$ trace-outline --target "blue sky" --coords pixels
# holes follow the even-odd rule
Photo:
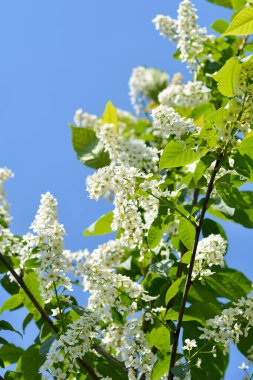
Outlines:
[[[71,0],[38,1],[28,0],[19,1],[9,0],[0,4],[0,27],[2,59],[0,65],[0,122],[1,128],[0,151],[0,166],[7,166],[15,172],[15,177],[6,186],[14,218],[12,226],[15,232],[21,234],[26,233],[38,207],[41,192],[51,191],[57,198],[59,203],[59,216],[67,231],[66,247],[73,250],[86,247],[92,249],[107,238],[83,238],[82,230],[111,207],[104,201],[95,202],[88,199],[85,190],[85,177],[93,171],[79,164],[71,147],[71,137],[68,125],[72,120],[75,109],[81,107],[88,112],[101,114],[107,101],[111,100],[117,106],[123,109],[131,110],[128,93],[128,80],[133,67],[144,65],[160,68],[172,74],[181,70],[187,77],[185,66],[170,58],[175,47],[160,36],[150,21],[158,14],[169,14],[175,16],[179,1],[173,0],[130,0],[126,1],[110,0]],[[230,244],[228,263],[233,267],[237,267],[252,278],[253,270],[249,263],[249,253],[252,249],[251,231],[226,224]],[[230,12],[224,8],[219,8],[202,0],[194,0],[199,11],[200,25],[210,25],[218,18],[229,18]],[[240,379],[240,373],[237,367],[241,361],[241,357],[233,351],[231,369],[226,378],[232,380]],[[80,294],[80,302],[85,303],[85,297]]]

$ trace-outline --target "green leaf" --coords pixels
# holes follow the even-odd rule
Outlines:
[[[96,236],[106,234],[112,232],[111,225],[113,221],[113,212],[109,212],[101,217],[95,222],[92,224],[86,229],[83,231],[84,236]]]
[[[195,161],[199,158],[199,154],[195,152],[192,148],[188,146],[183,142],[174,141],[170,141],[165,147],[160,160],[159,166],[159,170],[162,170],[166,168],[173,168],[181,166],[184,166],[191,163]]]
[[[253,158],[253,136],[243,139],[239,146],[238,151],[243,154],[245,154],[251,158],[252,160]]]
[[[159,352],[158,350],[157,356],[157,360],[152,368],[151,379],[152,380],[157,380],[161,379],[163,375],[167,372],[168,372],[170,364],[170,358],[171,354],[167,352],[168,353]]]
[[[181,379],[185,379],[187,373],[189,372],[190,368],[190,363],[188,362],[171,368],[171,372],[176,376]]]
[[[12,331],[18,334],[22,337],[22,334],[18,331],[14,329],[12,325],[8,322],[4,320],[0,320],[0,330],[7,330]]]
[[[210,168],[211,165],[214,160],[215,159],[211,156],[205,156],[201,158],[197,164],[195,170],[193,174],[193,179],[195,183],[195,185],[197,185],[199,181],[205,173],[208,168]]]
[[[89,309],[86,307],[84,307],[76,305],[71,305],[71,307],[79,316],[83,316],[85,314],[93,314],[93,312]]]
[[[23,300],[20,295],[21,294],[15,294],[13,295],[3,303],[2,308],[1,306],[0,315],[3,311],[8,310],[13,310],[22,305],[23,301]]]
[[[25,330],[27,326],[33,319],[33,315],[32,313],[28,313],[25,318],[22,324],[23,333],[25,333]]]
[[[150,271],[158,274],[159,275],[164,277],[167,278],[170,270],[174,263],[173,260],[168,259],[164,259],[154,264],[151,264],[149,268]]]
[[[190,261],[192,256],[192,252],[190,251],[186,252],[182,257],[181,262],[185,264],[190,264]]]
[[[117,130],[118,126],[118,121],[117,110],[115,106],[113,105],[111,101],[109,101],[106,105],[102,118],[102,123],[105,124],[114,124],[114,125]]]
[[[50,336],[42,343],[40,347],[39,352],[43,357],[47,357],[46,356],[49,351],[52,344],[56,337],[54,336],[56,335],[52,335]]]
[[[163,352],[169,352],[170,350],[170,330],[160,323],[160,325],[153,328],[150,333],[149,338],[149,342],[159,350],[160,350]]]
[[[231,0],[232,4],[233,7],[235,11],[239,11],[240,10],[245,6],[246,2],[246,0]]]
[[[191,222],[184,218],[185,219],[181,219],[179,223],[178,230],[179,237],[182,242],[186,248],[190,251],[193,249],[195,239],[195,235],[196,233],[195,228],[192,224]]]
[[[31,345],[27,350],[23,352],[21,359],[21,367],[23,375],[23,379],[26,380],[39,380],[41,379],[41,375],[39,373],[39,369],[46,359],[40,354],[39,347],[38,345]]]
[[[228,22],[222,19],[219,19],[215,21],[211,26],[212,29],[221,34],[224,33],[224,32],[227,28],[229,24],[228,23]]]
[[[9,344],[1,347],[0,348],[0,357],[3,361],[5,365],[7,365],[12,364],[17,362],[23,353],[24,351],[22,348],[18,347],[13,344]]]
[[[192,112],[191,115],[191,117],[194,121],[194,125],[197,125],[201,127],[203,126],[205,118],[211,113],[215,111],[215,108],[213,104],[211,103],[205,103],[207,104],[202,104],[195,107]]]
[[[104,148],[102,144],[96,136],[95,132],[91,129],[71,126],[72,132],[72,141],[73,147],[76,152],[78,158],[81,162],[87,166],[97,169],[106,166],[110,164],[110,160],[108,152],[105,152]]]
[[[35,272],[31,271],[26,273],[23,279],[26,285],[38,302],[43,308],[44,304],[44,301],[42,297],[40,292],[40,288],[38,280],[38,276]],[[41,315],[30,299],[26,294],[22,288],[20,288],[20,293],[19,293],[25,306],[29,312],[33,314],[34,321],[38,321],[41,317]]]
[[[221,94],[228,97],[232,97],[235,95],[235,91],[238,85],[239,75],[241,70],[241,66],[237,57],[231,57],[225,64],[218,72],[212,75],[213,79],[218,82],[218,88]]]
[[[1,279],[1,283],[3,287],[9,294],[13,295],[18,293],[19,291],[19,287],[16,282],[10,280],[10,279],[8,275],[6,275]]]
[[[178,292],[184,288],[185,280],[186,280],[186,276],[183,276],[179,278],[171,285],[166,294],[165,302],[166,304],[167,305],[171,299],[172,299],[176,296]]]
[[[232,5],[231,0],[207,0],[210,2],[214,4],[220,5],[225,7],[228,8],[232,8]]]
[[[21,372],[7,371],[4,376],[4,380],[17,380],[22,379],[22,374]]]
[[[223,297],[228,299],[232,301],[236,301],[240,298],[243,297],[247,294],[237,281],[234,280],[233,277],[226,273],[220,274],[222,273],[216,273],[211,276],[206,276],[205,281],[218,293],[220,297]]]
[[[225,231],[221,225],[217,222],[208,218],[205,218],[202,225],[202,232],[204,237],[207,237],[212,234],[220,234],[226,241],[227,239],[227,237]]]
[[[158,215],[152,223],[149,229],[148,234],[147,240],[150,248],[152,249],[156,247],[160,242],[164,233],[173,219],[173,215],[168,215],[168,208],[166,207],[160,207],[158,211]]]
[[[253,8],[249,6],[244,8],[237,14],[235,16],[228,27],[225,31],[223,35],[223,36],[234,35],[248,35],[252,33],[253,33]]]

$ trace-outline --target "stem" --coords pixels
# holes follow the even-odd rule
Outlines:
[[[39,303],[34,296],[30,291],[21,277],[18,275],[4,255],[0,251],[0,260],[4,263],[6,267],[15,279],[19,285],[24,291],[36,308],[40,313],[42,318],[46,321],[51,328],[54,333],[59,334],[59,328],[55,325],[53,321],[42,306]],[[99,380],[99,378],[96,374],[93,368],[87,362],[80,358],[78,358],[77,361],[79,365],[86,369],[93,380]],[[114,358],[97,345],[95,345],[94,349],[108,360],[120,363]],[[2,380],[1,376],[0,380]]]
[[[93,344],[92,347],[102,356],[109,361],[110,361],[120,366],[126,373],[127,371],[124,365],[118,360],[111,355],[100,346],[96,344]]]
[[[60,319],[63,332],[65,332],[66,331],[65,326],[64,320],[63,318],[62,311],[60,306],[60,302],[56,286],[55,282],[53,282],[53,284],[55,292],[56,297],[59,310],[60,314]]]
[[[216,160],[215,166],[208,186],[206,195],[203,204],[198,224],[196,230],[194,245],[190,263],[183,295],[182,302],[180,307],[177,325],[176,332],[175,330],[171,356],[169,376],[168,375],[168,380],[173,380],[174,376],[171,371],[171,368],[175,366],[179,337],[180,333],[184,314],[188,295],[191,285],[191,281],[197,249],[203,221],[204,219],[208,204],[214,184],[215,177],[218,172],[221,162],[223,156],[220,154],[220,158]]]

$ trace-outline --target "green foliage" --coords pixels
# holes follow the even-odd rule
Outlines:
[[[38,281],[38,277],[36,273],[32,271],[26,273],[23,279],[26,285],[38,302],[42,307],[44,306],[44,302],[40,292],[39,282]],[[34,321],[38,321],[41,317],[41,315],[33,303],[22,288],[20,288],[20,292],[19,293],[22,300],[22,301],[29,312],[33,314]]]
[[[114,125],[117,130],[118,126],[118,121],[117,110],[115,106],[109,101],[106,106],[103,114],[102,119],[103,124],[107,124],[106,123],[110,124],[114,124]]]
[[[226,63],[217,73],[212,76],[214,80],[218,82],[218,88],[222,95],[229,97],[233,97],[238,86],[238,82],[241,69],[240,62],[239,64],[239,59],[236,57],[231,57]]]
[[[152,249],[156,247],[160,242],[164,233],[173,219],[173,215],[168,215],[168,208],[166,207],[161,206],[158,211],[158,215],[151,225],[148,234],[147,240],[150,248]]]
[[[19,359],[23,353],[24,351],[22,348],[18,347],[13,344],[8,344],[1,347],[0,348],[0,357],[2,361],[3,361],[5,366],[11,364],[16,363]]]
[[[45,358],[40,354],[40,349],[38,345],[33,345],[23,352],[21,357],[20,360],[20,365],[22,373],[22,379],[27,380],[39,380],[41,379],[41,375],[39,373],[39,369],[44,362]]]
[[[1,313],[6,310],[13,310],[19,307],[23,304],[23,300],[20,294],[14,294],[8,299],[4,302],[1,308],[0,313]]]
[[[168,304],[170,300],[174,298],[180,290],[182,291],[184,287],[186,278],[186,276],[184,276],[179,278],[175,281],[173,283],[168,290],[166,294],[165,303]]]
[[[179,237],[182,242],[187,249],[191,251],[193,249],[195,238],[195,228],[192,223],[188,220],[184,218],[185,219],[181,219],[179,223],[178,230]]]
[[[237,14],[235,16],[232,20],[228,27],[223,34],[225,36],[233,35],[237,35],[241,36],[246,35],[253,33],[253,7],[249,6],[244,8]]]
[[[105,151],[103,146],[96,136],[95,132],[91,129],[71,126],[72,134],[72,141],[73,147],[76,153],[79,160],[84,164],[92,168],[97,169],[109,165],[110,161],[108,152]]]
[[[97,221],[93,223],[87,228],[83,231],[84,236],[96,236],[106,234],[112,232],[111,225],[113,221],[113,212],[109,212],[98,219]]]
[[[166,168],[174,168],[187,165],[195,161],[199,158],[199,154],[194,151],[192,146],[188,146],[183,142],[174,141],[170,141],[166,146],[162,154],[159,165],[159,169],[162,170]]]

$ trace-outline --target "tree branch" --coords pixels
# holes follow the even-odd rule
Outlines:
[[[222,158],[222,154],[219,159],[216,160],[215,166],[212,174],[210,180],[207,190],[205,198],[203,204],[199,220],[196,230],[194,245],[190,263],[185,285],[182,301],[179,312],[177,326],[174,336],[171,356],[170,367],[169,373],[168,380],[173,380],[174,376],[171,371],[175,364],[179,338],[182,324],[183,317],[185,310],[187,299],[188,294],[191,286],[191,281],[197,249],[203,221],[204,219],[208,204],[214,185],[214,181],[219,169]]]
[[[42,318],[46,321],[54,333],[59,334],[59,328],[55,325],[53,321],[42,306],[39,303],[31,292],[26,285],[21,276],[19,276],[16,272],[12,267],[12,266],[2,253],[0,251],[0,260],[4,263],[6,267],[15,279],[21,288],[22,288],[36,308],[40,313]],[[99,378],[96,374],[93,368],[87,362],[80,358],[77,359],[79,365],[86,369],[90,376],[95,380],[99,380]],[[97,345],[92,346],[99,354],[105,358],[110,361],[118,364],[122,366],[122,363],[120,362],[104,350],[104,349]]]

